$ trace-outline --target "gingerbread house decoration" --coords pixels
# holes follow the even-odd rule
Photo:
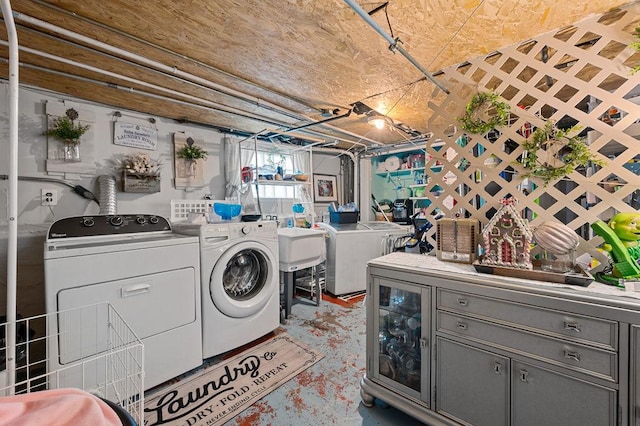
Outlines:
[[[524,269],[533,269],[530,257],[530,245],[532,241],[532,232],[528,226],[528,221],[522,218],[516,209],[517,199],[510,197],[500,201],[501,205],[499,209],[483,230],[481,236],[484,243],[484,256],[480,262],[484,264],[519,268]]]

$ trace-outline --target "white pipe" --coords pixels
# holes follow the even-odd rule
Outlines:
[[[446,94],[450,94],[449,90],[446,88],[439,82],[407,52],[398,44],[399,39],[394,39],[384,31],[370,15],[353,0],[344,0],[355,12],[379,34],[390,44],[390,51],[397,50],[415,67],[420,71],[433,83]]]
[[[16,315],[17,291],[17,248],[18,184],[18,127],[19,87],[18,83],[19,57],[18,41],[16,29],[9,0],[1,0],[2,15],[7,29],[9,52],[9,160],[8,187],[8,215],[9,223],[7,267],[6,346],[6,373],[8,390],[11,395],[15,392]]]
[[[139,85],[167,93],[175,96],[184,98],[192,102],[181,101],[175,98],[138,91],[137,92],[149,97],[158,98],[175,102],[182,102],[189,106],[213,108],[224,112],[267,123],[274,124],[269,118],[249,113],[239,109],[225,106],[215,102],[189,95],[176,91],[108,71],[95,67],[26,47],[22,46],[19,48],[25,52],[33,54],[81,68],[97,73],[124,80],[130,83]],[[324,138],[335,139],[348,143],[367,147],[367,145],[356,142],[346,139],[332,136],[306,129],[302,129],[298,132],[305,134],[319,135]],[[55,71],[50,71],[57,74],[68,75],[73,78],[78,78],[87,81],[92,81],[86,78],[71,75]],[[284,135],[291,131],[274,129],[271,132]],[[115,88],[131,92],[136,91],[135,89],[127,88],[120,86],[116,86]],[[107,87],[113,88],[115,87],[111,84],[99,82]],[[0,40],[0,45],[7,45],[7,42]],[[335,129],[343,133],[349,133],[339,129]]]
[[[178,69],[110,45],[103,43],[82,35],[48,23],[38,19],[21,13],[15,12],[16,19],[20,20],[63,36],[67,38],[74,39],[84,44],[93,46],[121,57],[127,58],[135,62],[146,65],[155,69],[190,81],[246,101],[261,107],[268,107],[272,110],[295,119],[304,120],[313,122],[314,120],[286,109],[262,99],[251,96],[244,93],[215,83],[192,74],[178,70]],[[345,130],[329,125],[322,125],[325,127],[343,134],[355,137],[361,140],[365,140],[373,144],[379,144],[379,142]]]

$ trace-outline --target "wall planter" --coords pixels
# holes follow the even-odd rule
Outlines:
[[[160,181],[159,177],[139,177],[129,173],[125,171],[123,174],[123,192],[140,193],[153,193],[161,191]]]
[[[55,118],[50,126],[43,134],[54,137],[62,144],[61,149],[61,159],[70,162],[80,162],[80,139],[89,129],[90,125],[84,125],[75,122],[79,116],[78,112],[72,108],[65,110],[65,115]]]
[[[137,193],[151,193],[160,192],[160,165],[158,161],[150,158],[147,154],[140,153],[125,157],[122,162],[123,184],[123,191]]]
[[[181,132],[174,133],[174,154],[175,176],[175,187],[179,189],[192,190],[198,188],[204,187],[204,166],[207,156],[207,151],[196,143],[195,139],[189,134]]]

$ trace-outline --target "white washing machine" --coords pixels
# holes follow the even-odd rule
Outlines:
[[[158,216],[140,215],[110,215],[71,217],[58,220],[49,227],[44,252],[45,288],[46,307],[48,314],[108,301],[144,344],[145,390],[150,388],[202,364],[199,249],[198,237],[174,234],[167,219]],[[65,367],[78,361],[78,357],[70,355],[82,342],[52,339],[47,370],[65,372]],[[66,329],[80,325],[60,324],[49,325],[49,335],[74,335]],[[60,386],[76,386],[71,376],[66,383],[62,376]]]
[[[200,253],[202,300],[203,357],[208,358],[231,350],[253,341],[276,329],[279,325],[280,317],[279,296],[278,239],[276,222],[271,221],[218,223],[203,225],[188,225],[174,224],[175,232],[196,233],[200,236]]]

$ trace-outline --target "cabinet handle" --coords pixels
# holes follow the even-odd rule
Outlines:
[[[494,370],[495,374],[499,375],[502,374],[502,364],[498,362],[497,361],[494,365]]]
[[[570,351],[566,350],[564,350],[564,357],[567,359],[571,359],[575,361],[580,361],[580,354],[577,352]]]
[[[424,338],[421,338],[420,340],[420,344],[421,348],[427,348],[428,346],[428,339]]]
[[[459,305],[464,306],[468,306],[469,304],[469,303],[468,299],[462,298],[458,298],[457,301]]]
[[[457,327],[462,330],[467,330],[468,326],[466,323],[460,321],[458,322],[457,323]]]
[[[524,370],[520,370],[520,381],[525,382],[525,384],[528,380],[527,381],[528,375],[528,371]]]
[[[566,321],[565,320],[564,325],[565,330],[568,330],[573,331],[578,333],[581,332],[581,325],[578,323],[571,323]]]
[[[151,285],[146,283],[141,283],[139,284],[135,284],[121,287],[121,297],[124,298],[138,295],[151,292]]]

